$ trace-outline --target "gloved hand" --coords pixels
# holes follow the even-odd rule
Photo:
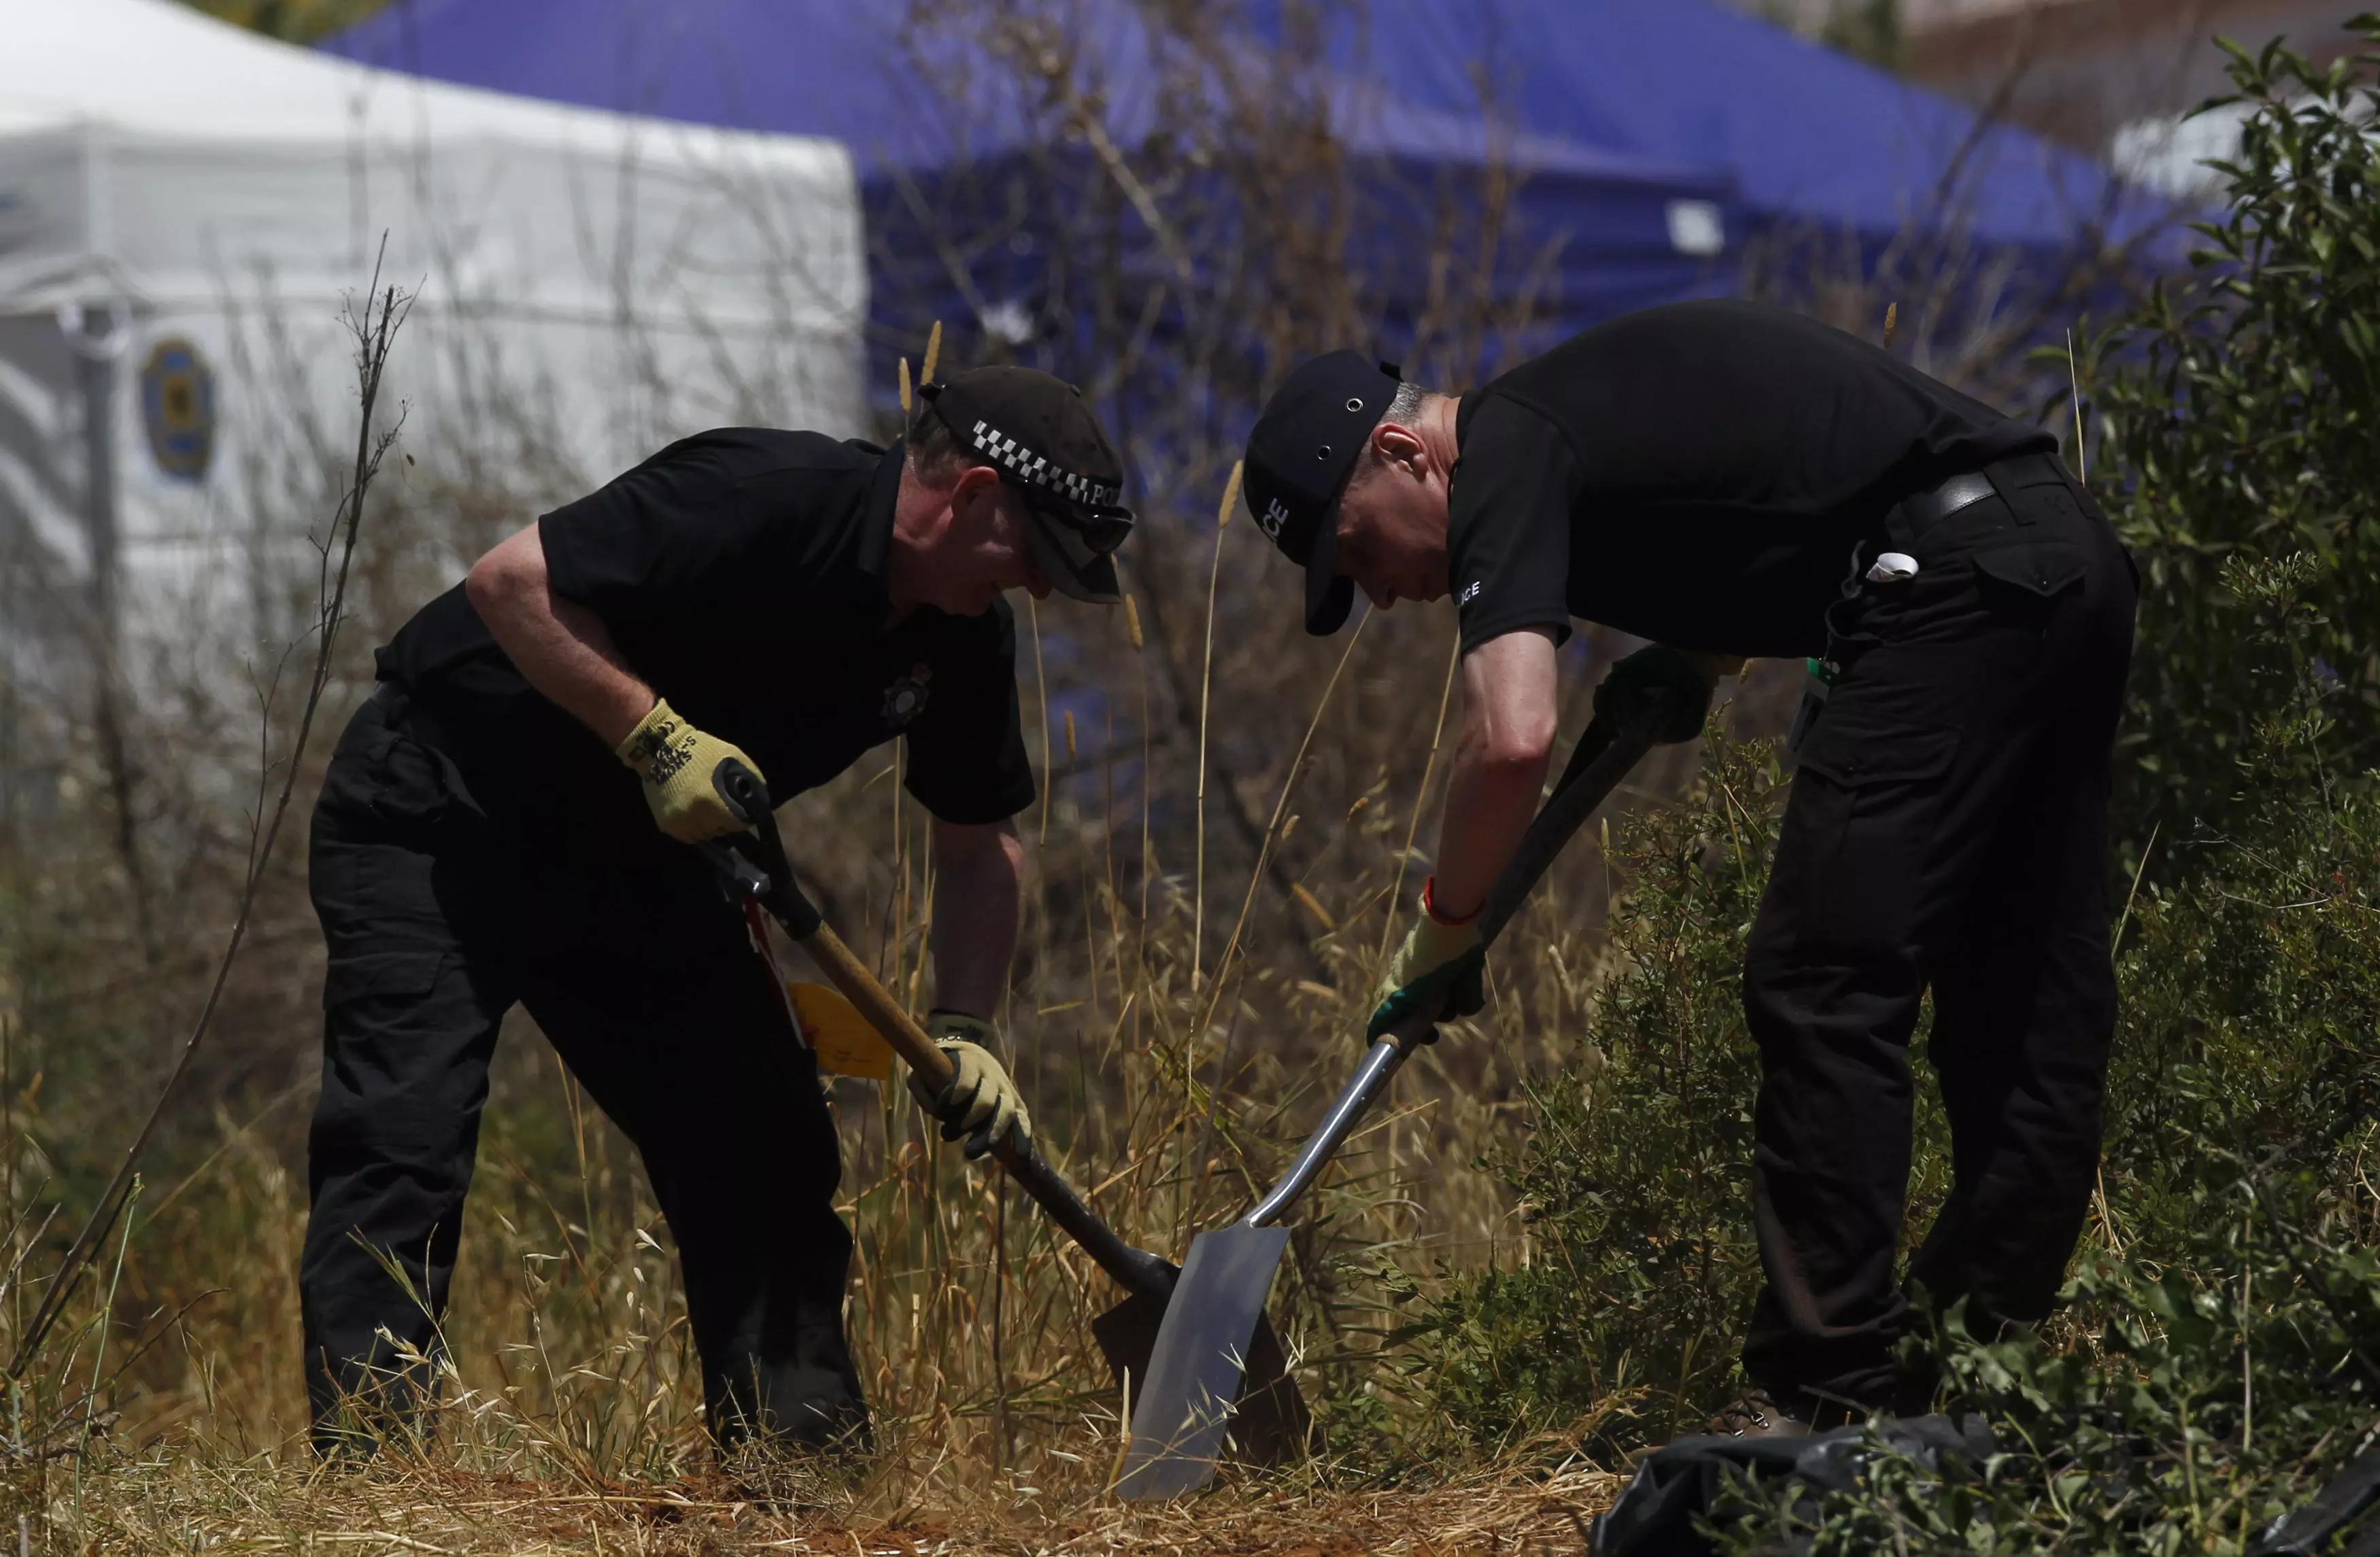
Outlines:
[[[618,747],[614,755],[640,777],[645,797],[658,825],[668,836],[688,843],[703,842],[742,829],[745,825],[727,807],[713,780],[718,768],[730,759],[743,762],[758,778],[762,776],[749,757],[735,745],[697,729],[672,710],[665,699],[657,698],[653,708]]]
[[[1421,893],[1419,918],[1392,959],[1379,987],[1377,1008],[1367,1026],[1367,1040],[1374,1040],[1418,1013],[1433,1021],[1475,1015],[1484,1008],[1484,949],[1475,915],[1456,923],[1439,918],[1432,902],[1433,877]]]
[[[1614,664],[1597,688],[1594,700],[1595,716],[1615,726],[1625,726],[1638,720],[1658,695],[1668,692],[1662,717],[1655,731],[1655,739],[1663,745],[1694,741],[1701,736],[1718,678],[1742,668],[1741,658],[1684,651],[1656,643],[1635,651]]]
[[[1003,1140],[1013,1140],[1021,1149],[1032,1138],[1029,1114],[1007,1072],[988,1047],[993,1030],[987,1021],[952,1010],[937,1009],[929,1014],[925,1028],[955,1068],[952,1084],[938,1095],[929,1092],[916,1072],[911,1074],[909,1087],[914,1099],[941,1123],[945,1141],[967,1137],[963,1154],[969,1160],[980,1159]]]

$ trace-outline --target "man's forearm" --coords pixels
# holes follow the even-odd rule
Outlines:
[[[532,525],[502,542],[472,567],[466,592],[509,660],[534,688],[587,725],[608,746],[617,748],[655,704],[654,690],[627,668],[603,623],[592,611],[553,594],[538,530]]]
[[[1478,911],[1490,886],[1525,832],[1545,779],[1554,734],[1558,675],[1551,637],[1531,628],[1491,640],[1464,657],[1463,723],[1451,768],[1436,858],[1432,903],[1442,918],[1465,919]]]
[[[937,867],[932,942],[935,968],[935,1005],[987,1018],[994,1014],[1005,987],[1017,935],[1024,848],[1012,825],[1002,823],[981,828],[935,822]]]
[[[1442,918],[1464,919],[1478,912],[1493,882],[1517,846],[1533,816],[1548,762],[1542,754],[1533,763],[1490,760],[1484,749],[1459,746],[1451,770],[1436,860],[1433,902]]]

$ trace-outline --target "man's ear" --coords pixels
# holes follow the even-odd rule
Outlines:
[[[1428,458],[1427,447],[1416,434],[1402,426],[1384,421],[1373,428],[1369,440],[1372,449],[1384,464],[1400,468],[1417,478],[1423,473],[1423,463]]]
[[[996,502],[1000,481],[1000,473],[993,467],[978,465],[965,468],[959,474],[950,489],[950,503],[953,517],[971,517],[979,504]]]

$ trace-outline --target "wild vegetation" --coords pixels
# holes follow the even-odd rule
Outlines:
[[[1492,1006],[1424,1053],[1302,1217],[1275,1306],[1320,1419],[1312,1466],[1242,1473],[1188,1509],[1123,1511],[1105,1497],[1121,1438],[1087,1321],[1117,1295],[1000,1178],[960,1166],[899,1092],[837,1084],[856,1260],[850,1314],[882,1452],[862,1466],[711,1463],[668,1238],[632,1154],[524,1022],[502,1042],[442,1363],[446,1404],[422,1435],[358,1471],[316,1468],[304,1448],[295,1283],[320,967],[294,834],[263,862],[248,942],[131,1197],[52,1330],[8,1374],[0,1479],[27,1551],[361,1550],[1042,1550],[1064,1544],[1438,1551],[1572,1543],[1635,1452],[1726,1400],[1756,1268],[1743,1204],[1751,1074],[1734,969],[1790,776],[1771,741],[1796,667],[1755,667],[1706,748],[1664,753],[1514,924],[1495,959]],[[1861,1490],[1822,1505],[1742,1503],[1721,1532],[1735,1550],[2229,1552],[2362,1446],[2380,1414],[2380,1278],[2372,1177],[2380,819],[2368,780],[2371,357],[2373,61],[2324,76],[2277,52],[2241,64],[2251,129],[2203,275],[2082,336],[2091,478],[2135,547],[2147,586],[2120,821],[2123,1016],[2104,1180],[2066,1308],[2039,1335],[1977,1339],[1940,1316],[1952,1401],[1985,1413],[2006,1452],[1963,1480],[1885,1459]],[[1025,708],[1046,789],[1023,824],[1036,858],[1026,943],[1002,1024],[1053,1155],[1130,1238],[1174,1253],[1270,1178],[1353,1059],[1371,980],[1426,865],[1452,670],[1446,614],[1401,611],[1329,646],[1302,641],[1251,527],[1213,521],[1230,452],[1213,430],[1291,355],[1376,323],[1380,296],[1335,256],[1371,198],[1289,58],[1209,91],[1216,43],[1192,6],[1167,35],[1168,128],[1146,146],[1087,145],[1082,78],[1027,15],[968,13],[1056,152],[938,192],[930,243],[1062,252],[1099,338],[1022,346],[976,323],[949,332],[953,360],[1038,353],[1125,406],[1155,498],[1126,612],[1032,612]],[[265,737],[192,667],[144,668],[115,737],[79,696],[18,687],[0,891],[0,1155],[8,1224],[0,1344],[16,1353],[203,1000],[252,858],[250,819],[293,770],[301,807],[323,748],[292,746],[311,639],[264,688]],[[370,682],[364,655],[468,554],[590,472],[557,472],[551,491],[491,493],[451,451],[426,449],[365,504],[321,717],[334,726]],[[919,1004],[931,859],[890,754],[786,809],[786,833],[843,932]],[[1414,358],[1466,383],[1518,327],[1494,213],[1415,229],[1444,285]],[[1910,1216],[1922,1227],[1946,1174],[1942,1125],[1925,1114]],[[1171,241],[1231,280],[1209,296],[1144,256]],[[354,444],[289,475],[290,503],[337,490]],[[1573,731],[1601,657],[1565,661]]]

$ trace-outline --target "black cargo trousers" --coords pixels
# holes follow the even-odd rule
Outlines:
[[[1931,1388],[1926,1377],[1896,1375],[1894,1353],[1912,1320],[1896,1268],[1912,1146],[1911,1039],[1929,987],[1935,1001],[1929,1047],[1953,1137],[1951,1192],[1906,1272],[1942,1308],[1963,1296],[1973,1329],[2046,1315],[2082,1226],[2098,1162],[2106,1072],[2117,1010],[2109,940],[2107,810],[2113,739],[2131,657],[2137,576],[2097,505],[2050,456],[2028,456],[1990,468],[1996,493],[1914,535],[1899,509],[1860,563],[1887,549],[1914,556],[1921,571],[1901,584],[1866,583],[1829,613],[1838,682],[1801,753],[1770,882],[1750,936],[1742,996],[1761,1064],[1751,1186],[1765,1283],[1748,1326],[1745,1373],[1790,1409],[1906,1406]]]
[[[832,1205],[841,1173],[837,1137],[810,1053],[795,1041],[742,918],[695,851],[673,845],[573,859],[555,847],[524,848],[489,821],[421,712],[384,684],[351,721],[334,755],[312,821],[310,888],[328,944],[322,1086],[310,1137],[311,1211],[299,1272],[307,1382],[320,1448],[335,1449],[372,1410],[415,1411],[429,1381],[403,1365],[404,1347],[436,1356],[499,1022],[516,1002],[526,1006],[585,1089],[636,1144],[677,1246],[710,1429],[726,1444],[755,1431],[808,1443],[865,1429],[865,1406],[841,1324],[851,1236]]]

